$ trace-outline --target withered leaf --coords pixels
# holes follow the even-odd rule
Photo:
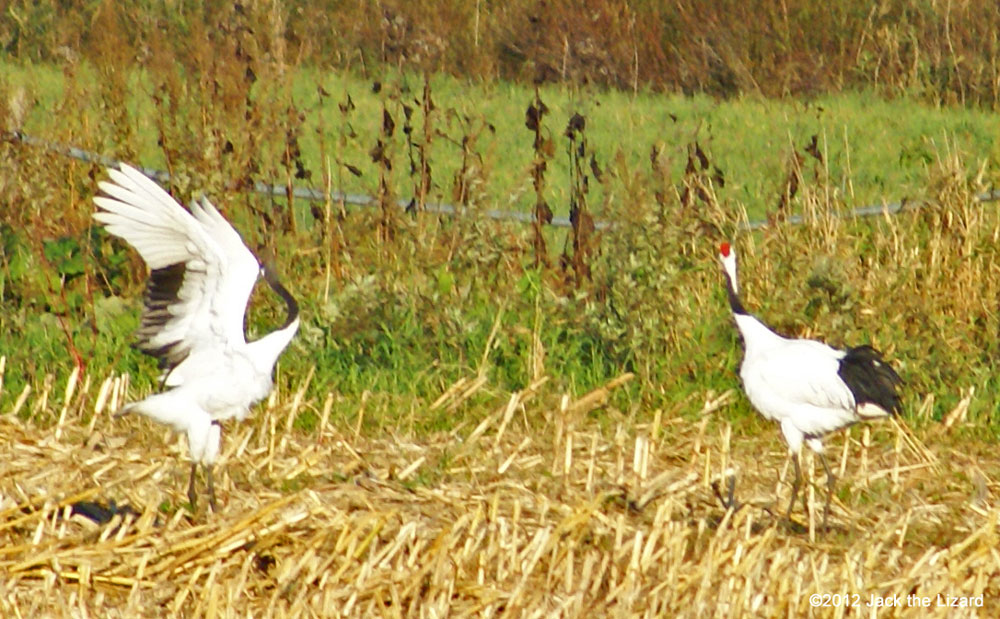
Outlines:
[[[535,216],[538,221],[544,224],[551,224],[553,217],[553,212],[545,200],[540,200],[536,203]]]
[[[525,113],[525,124],[526,128],[532,131],[538,131],[540,116],[538,110],[533,104],[530,103]]]
[[[725,181],[723,172],[718,166],[713,166],[713,174],[712,179],[714,184],[715,184],[719,187],[725,187]]]
[[[390,137],[393,135],[395,127],[395,122],[391,115],[387,109],[383,108],[383,132],[386,136]]]
[[[598,182],[603,183],[603,174],[601,169],[596,160],[594,154],[591,154],[590,161],[590,168],[592,173],[594,177]]]
[[[338,103],[338,107],[341,112],[345,114],[355,109],[355,105],[350,94],[347,94],[346,100],[342,103]]]
[[[571,117],[568,124],[567,128],[567,132],[573,132],[584,131],[586,123],[585,117],[578,113],[574,113]]]
[[[543,139],[540,148],[541,151],[545,156],[550,158],[554,156],[555,152],[555,145],[552,139]]]
[[[700,147],[699,143],[695,142],[695,154],[697,157],[702,170],[707,170],[709,166],[709,162],[707,157]]]

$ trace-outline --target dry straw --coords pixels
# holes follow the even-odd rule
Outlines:
[[[790,524],[773,515],[787,500],[787,484],[775,489],[772,472],[783,464],[783,446],[766,433],[749,441],[717,417],[733,394],[706,395],[703,406],[688,410],[704,420],[694,424],[657,410],[652,422],[603,431],[587,418],[629,374],[581,397],[541,398],[542,378],[511,396],[475,428],[414,441],[399,436],[371,438],[325,419],[314,433],[297,432],[286,421],[299,406],[329,409],[332,395],[311,403],[303,384],[258,409],[254,425],[228,435],[219,486],[222,513],[193,515],[179,508],[185,452],[174,438],[142,420],[114,420],[109,415],[125,396],[127,378],[106,377],[94,393],[75,373],[64,381],[50,377],[15,406],[33,412],[28,422],[13,414],[0,417],[0,614],[7,616],[336,616],[703,616],[844,615],[845,608],[813,608],[810,594],[846,594],[863,604],[875,596],[983,596],[984,607],[958,612],[945,607],[889,609],[888,615],[989,616],[999,608],[996,485],[985,460],[967,477],[972,456],[931,454],[914,430],[889,424],[871,426],[862,441],[844,433],[838,470],[842,479],[833,508],[831,533],[816,531],[813,517]],[[102,526],[70,513],[73,502],[113,500],[136,508]],[[709,486],[734,466],[741,510],[724,511]],[[472,376],[447,389],[431,407],[458,406],[483,385]]]

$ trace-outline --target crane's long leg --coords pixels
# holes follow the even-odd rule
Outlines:
[[[187,493],[192,510],[196,512],[197,499],[195,483],[197,468],[197,462],[192,462],[188,488]]]
[[[735,484],[735,475],[730,475],[728,481],[728,509],[738,509],[734,496]]]
[[[823,521],[823,528],[827,530],[827,520],[835,481],[835,477],[831,470],[823,453],[818,454],[827,476],[827,495]]]
[[[791,498],[786,516],[787,520],[791,520],[791,515],[802,481],[802,477],[798,453],[793,453],[791,457],[795,474],[795,478],[793,485]]]
[[[209,496],[209,503],[212,513],[218,513],[214,487],[213,468],[209,465],[203,465],[207,479],[207,485]]]

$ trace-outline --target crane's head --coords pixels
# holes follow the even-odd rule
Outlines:
[[[738,292],[736,258],[735,252],[734,252],[729,242],[721,242],[719,250],[719,256],[726,274],[727,274],[735,292]]]

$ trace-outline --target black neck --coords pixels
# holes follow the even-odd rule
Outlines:
[[[276,273],[265,263],[262,268],[263,276],[265,280],[275,293],[279,295],[285,302],[287,311],[287,318],[281,329],[287,328],[298,316],[299,312],[299,307],[297,302],[287,289],[281,284]]]
[[[725,275],[727,291],[729,303],[734,314],[739,314],[746,315],[748,314],[734,288],[732,281],[728,272],[724,272]]]

